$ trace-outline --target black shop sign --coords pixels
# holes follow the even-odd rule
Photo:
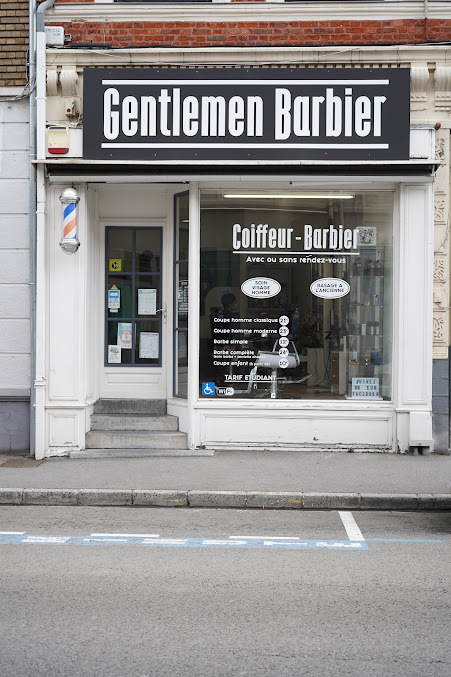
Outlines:
[[[84,158],[98,160],[126,160],[183,163],[238,161],[257,163],[312,160],[349,161],[403,160],[409,159],[410,70],[396,69],[254,68],[220,69],[116,68],[112,69],[88,68],[84,70]]]

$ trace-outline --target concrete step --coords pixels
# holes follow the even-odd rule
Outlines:
[[[187,434],[180,432],[169,432],[133,431],[121,430],[99,431],[94,430],[86,434],[86,448],[119,449],[187,449]]]
[[[99,399],[94,405],[94,414],[135,414],[158,415],[165,415],[167,411],[167,404],[166,400],[160,399]]]
[[[106,448],[98,449],[89,448],[84,450],[79,450],[70,452],[70,458],[75,459],[130,458],[169,457],[185,457],[208,456],[214,456],[215,450],[205,449],[123,449],[104,449]]]
[[[130,431],[178,431],[178,417],[169,415],[124,414],[93,414],[91,417],[91,430],[99,430],[108,431],[120,429]]]

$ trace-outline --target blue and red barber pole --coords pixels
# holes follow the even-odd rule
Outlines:
[[[60,202],[64,205],[63,214],[63,237],[60,243],[60,245],[63,251],[68,254],[75,253],[80,245],[80,243],[77,237],[77,205],[80,199],[77,191],[73,188],[66,188],[60,196]]]

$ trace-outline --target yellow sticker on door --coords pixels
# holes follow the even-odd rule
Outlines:
[[[120,259],[109,259],[109,271],[114,272],[120,272],[122,269],[122,260]]]

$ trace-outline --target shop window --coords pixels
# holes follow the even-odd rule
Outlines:
[[[161,256],[161,228],[130,228],[108,227],[106,231],[106,237],[105,342],[105,366],[161,366],[161,338],[162,320],[160,311],[162,303]]]
[[[365,192],[331,190],[319,192],[251,191],[202,191],[201,207],[200,396],[257,399],[346,399],[362,401],[390,400],[392,391],[393,195],[391,191]]]
[[[174,211],[175,215],[174,228],[174,325],[173,348],[174,358],[173,371],[174,377],[173,392],[175,397],[187,398],[188,372],[188,269],[189,265],[188,258],[189,236],[189,193],[185,192],[175,196]]]

